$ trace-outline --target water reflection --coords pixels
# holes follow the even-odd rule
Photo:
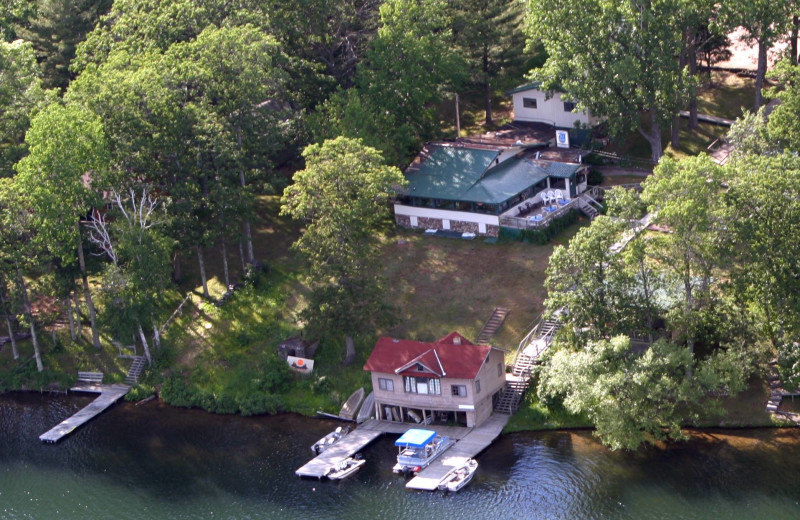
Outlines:
[[[351,479],[336,482],[296,479],[294,471],[311,457],[310,445],[336,424],[292,415],[251,418],[209,415],[198,411],[168,408],[156,402],[140,407],[120,403],[57,445],[41,445],[37,436],[92,399],[84,398],[13,394],[0,397],[0,518],[386,518],[493,518],[598,518],[662,519],[671,518],[800,518],[800,491],[796,485],[800,462],[800,433],[796,430],[713,431],[695,434],[693,442],[648,448],[632,454],[607,451],[587,432],[553,432],[505,435],[478,458],[481,467],[470,485],[456,496],[406,491],[404,478],[391,473],[394,455],[393,438],[382,438],[365,450],[366,466]]]

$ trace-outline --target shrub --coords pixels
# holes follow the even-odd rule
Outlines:
[[[587,178],[587,184],[594,186],[602,184],[603,178],[602,172],[595,168],[590,168]]]

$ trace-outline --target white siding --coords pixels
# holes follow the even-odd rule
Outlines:
[[[524,122],[542,122],[551,124],[557,127],[572,128],[576,121],[582,124],[591,125],[596,124],[596,119],[588,115],[586,111],[578,112],[565,112],[563,100],[560,93],[554,93],[548,100],[545,92],[536,89],[532,89],[512,94],[514,115],[514,120]],[[525,108],[523,104],[523,98],[536,99],[537,108]]]
[[[423,207],[418,207],[395,204],[394,209],[395,214],[407,216],[414,218],[424,217],[445,220],[449,220],[475,223],[479,224],[499,226],[499,216],[493,215],[445,210]],[[414,221],[412,219],[412,227]]]

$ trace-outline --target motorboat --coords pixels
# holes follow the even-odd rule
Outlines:
[[[344,479],[358,471],[362,465],[364,465],[366,461],[358,456],[352,456],[354,457],[349,457],[331,466],[326,476],[330,479],[335,480]]]
[[[311,450],[318,455],[320,454],[351,432],[350,427],[343,427],[339,426],[333,431],[322,438],[312,445]]]
[[[467,459],[464,464],[456,468],[447,474],[438,484],[438,489],[443,491],[456,492],[463,488],[466,484],[470,482],[478,466],[477,460],[471,459]]]
[[[439,435],[434,431],[422,429],[410,429],[394,442],[398,449],[397,463],[393,468],[394,473],[416,473],[428,466],[434,460],[453,445],[454,441],[448,437]]]

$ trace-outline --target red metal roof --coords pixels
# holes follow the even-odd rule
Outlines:
[[[486,345],[475,345],[455,331],[432,343],[382,337],[378,339],[374,348],[364,366],[364,370],[383,373],[396,373],[406,375],[418,375],[466,379],[474,379],[493,347]],[[425,368],[422,372],[417,370],[417,362]]]

